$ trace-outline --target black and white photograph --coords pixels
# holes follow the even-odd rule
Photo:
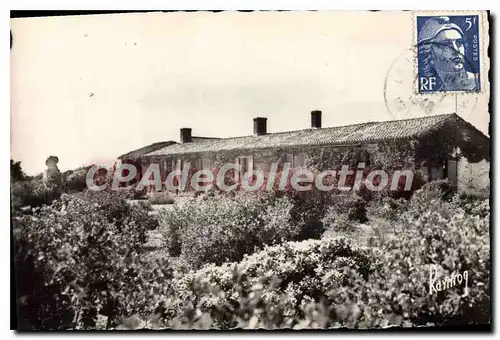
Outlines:
[[[18,331],[245,330],[286,330],[291,333],[307,330],[390,330],[491,329],[491,221],[490,12],[485,10],[423,11],[144,11],[140,12],[24,15],[22,11],[10,12],[10,174],[13,316]]]

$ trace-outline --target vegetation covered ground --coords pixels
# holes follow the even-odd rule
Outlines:
[[[445,182],[431,182],[414,192],[410,198],[394,198],[384,194],[368,197],[348,194],[312,192],[302,195],[268,193],[232,195],[216,194],[193,198],[182,204],[154,212],[147,201],[132,205],[126,203],[131,197],[128,191],[73,194],[59,193],[33,179],[19,178],[13,184],[13,216],[19,325],[19,329],[57,329],[218,328],[364,328],[398,326],[472,324],[489,323],[490,313],[490,209],[488,199],[461,197],[450,191]],[[429,295],[429,265],[435,265],[441,277],[468,270],[468,294],[464,294],[463,283]],[[161,236],[153,249],[145,246],[151,231]],[[31,208],[21,209],[28,202]]]

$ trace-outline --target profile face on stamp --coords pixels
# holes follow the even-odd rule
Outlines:
[[[424,93],[455,91],[480,91],[480,71],[479,20],[478,16],[441,16],[437,17],[429,16],[417,16],[418,78],[418,93]]]

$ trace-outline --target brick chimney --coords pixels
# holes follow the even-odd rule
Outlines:
[[[311,111],[311,127],[314,128],[321,128],[321,121],[322,111],[318,110],[315,110]]]
[[[191,142],[191,133],[192,129],[190,128],[181,128],[180,131],[180,142],[183,143]]]
[[[254,117],[253,134],[256,135],[265,135],[267,132],[267,126],[266,128],[267,122],[267,118],[261,117],[256,117],[255,119]]]

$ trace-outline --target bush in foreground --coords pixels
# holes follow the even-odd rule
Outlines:
[[[375,328],[393,326],[413,327],[419,325],[481,324],[490,322],[490,294],[489,287],[490,273],[489,216],[484,201],[467,202],[468,214],[455,199],[442,200],[442,191],[430,185],[416,192],[414,198],[406,202],[404,210],[394,221],[394,234],[388,236],[380,247],[362,248],[352,245],[351,241],[340,237],[281,244],[246,257],[239,263],[225,263],[220,266],[209,265],[187,274],[177,274],[172,283],[175,293],[165,304],[163,310],[165,326],[179,328],[204,328],[259,327],[270,328],[293,327],[338,327]],[[468,295],[464,294],[464,283],[430,294],[429,275],[432,264],[438,270],[438,279],[468,270]],[[188,301],[187,307],[180,301]],[[396,209],[402,208],[396,203]]]
[[[15,210],[26,206],[35,207],[39,207],[43,205],[48,205],[61,196],[61,193],[56,186],[49,183],[45,183],[40,179],[29,179],[11,183],[11,189],[12,205]]]
[[[485,200],[463,200],[451,195],[445,196],[439,187],[428,185],[416,192],[411,200],[387,202],[387,211],[375,217],[391,224],[393,230],[378,247],[361,247],[354,241],[345,237],[326,237],[320,240],[286,242],[300,233],[300,228],[289,222],[293,202],[286,198],[260,196],[242,197],[236,201],[227,197],[213,197],[199,201],[193,200],[162,214],[162,231],[178,238],[167,238],[170,249],[178,248],[181,258],[195,269],[173,271],[165,256],[146,261],[140,250],[147,228],[147,211],[130,207],[111,193],[87,193],[82,200],[66,196],[52,205],[41,208],[31,216],[24,216],[15,231],[17,242],[16,267],[21,300],[20,315],[24,320],[24,328],[50,329],[75,328],[130,328],[153,327],[192,328],[283,328],[323,328],[330,327],[373,328],[392,326],[443,325],[490,322],[490,290],[489,202]],[[441,278],[455,272],[468,271],[469,280],[468,295],[464,294],[463,283],[429,295],[429,269],[435,264]],[[249,255],[253,249],[267,243],[282,242]],[[97,323],[101,316],[105,318],[104,324]]]
[[[174,295],[168,298],[163,306],[163,316],[167,327],[207,328],[258,327],[272,328],[279,327],[292,327],[297,325],[297,320],[303,320],[307,314],[303,309],[306,305],[319,303],[327,298],[331,279],[336,280],[341,285],[349,285],[347,277],[352,276],[364,281],[368,277],[370,270],[370,262],[365,250],[352,245],[342,238],[330,238],[322,240],[313,240],[298,242],[288,242],[278,246],[268,247],[263,251],[247,256],[239,263],[226,263],[220,266],[209,265],[199,270],[176,276],[172,283]],[[327,317],[328,321],[337,312],[333,308]]]
[[[144,223],[146,215],[135,207],[125,207],[120,199],[99,194],[101,201],[91,202],[66,195],[50,206],[45,206],[15,222],[17,289],[21,303],[19,309],[20,329],[44,329],[95,328],[99,314],[107,318],[106,328],[115,327],[119,318],[135,314],[148,315],[154,312],[152,307],[156,298],[168,288],[163,283],[169,276],[169,265],[163,261],[152,262],[143,260],[141,253],[149,223]]]
[[[160,229],[167,243],[167,247],[171,255],[175,256],[179,255],[189,263],[196,268],[206,263],[213,263],[220,264],[227,261],[236,261],[242,259],[245,254],[253,253],[256,248],[260,248],[267,244],[273,244],[295,239],[299,233],[299,227],[290,223],[290,211],[293,203],[287,198],[279,198],[269,195],[248,195],[242,196],[237,199],[221,195],[213,197],[206,197],[202,200],[192,199],[168,211],[163,211],[159,214],[160,224]]]

